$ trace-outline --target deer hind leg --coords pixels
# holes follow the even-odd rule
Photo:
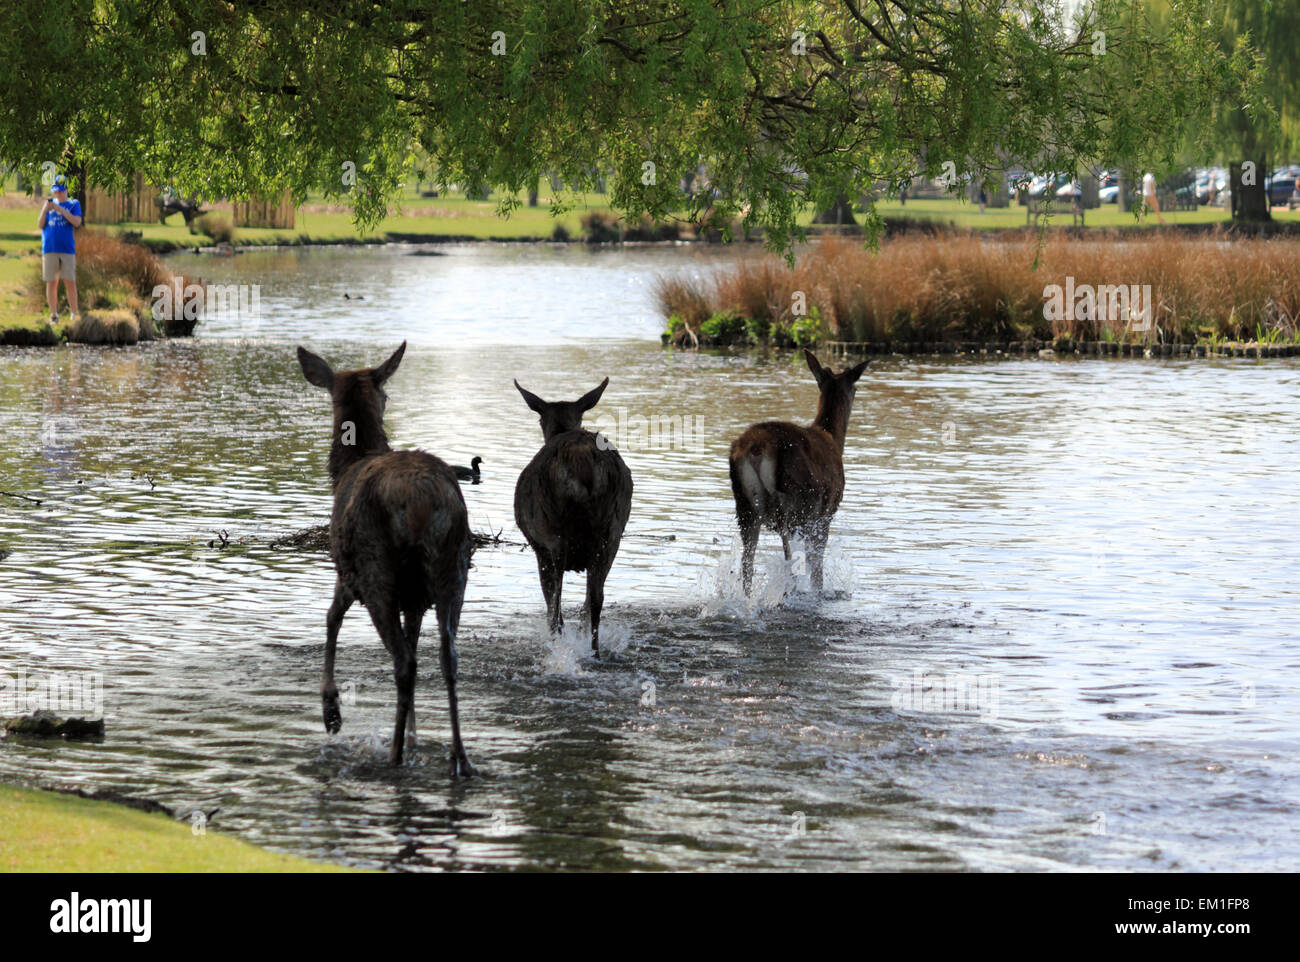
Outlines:
[[[741,526],[742,546],[742,579],[743,589],[746,596],[751,594],[752,587],[754,562],[760,531],[760,524],[756,518],[748,523],[742,522]]]
[[[596,557],[588,571],[586,598],[586,609],[590,624],[593,656],[599,660],[599,626],[604,597],[604,583],[612,565],[613,557],[602,554]]]
[[[424,612],[418,608],[404,610],[403,617],[403,632],[407,646],[411,654],[413,673],[415,668],[417,646]],[[415,747],[417,734],[416,715],[412,701],[411,706],[408,713],[406,731],[408,743],[411,747]]]
[[[808,527],[807,541],[810,579],[813,590],[820,592],[823,586],[824,555],[829,535],[830,519],[826,518],[814,522]]]
[[[460,730],[456,684],[458,675],[458,658],[455,643],[464,592],[464,579],[462,578],[458,587],[438,601],[436,609],[441,643],[441,667],[448,695],[453,739],[453,748],[450,760],[452,776],[472,776],[476,773],[469,760],[463,744]]]
[[[328,733],[333,734],[340,730],[342,722],[338,690],[335,682],[334,671],[337,637],[344,616],[354,602],[354,597],[339,578],[336,582],[334,598],[327,615],[327,634],[324,665],[321,686],[322,709],[325,728]]]
[[[765,493],[758,470],[750,461],[732,460],[730,464],[730,478],[742,540],[742,582],[745,596],[751,595],[754,559],[760,532],[765,498]]]
[[[407,717],[412,707],[415,675],[415,652],[407,643],[396,606],[393,602],[368,604],[373,624],[393,660],[395,681],[397,692],[397,706],[390,760],[396,766],[402,762]]]
[[[540,582],[547,608],[549,630],[553,634],[559,633],[563,626],[563,619],[561,607],[561,598],[564,572],[557,560],[548,552],[537,550],[537,557]]]

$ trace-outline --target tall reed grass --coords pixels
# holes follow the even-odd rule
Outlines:
[[[760,340],[798,315],[801,300],[806,311],[818,310],[826,339],[862,342],[1006,341],[1028,339],[1110,340],[1188,342],[1209,338],[1296,340],[1300,305],[1300,241],[1285,239],[1233,239],[1215,235],[1194,238],[1162,233],[1147,239],[1049,237],[1040,244],[1035,237],[1008,241],[961,235],[910,235],[882,240],[877,254],[852,239],[830,235],[813,244],[792,265],[771,256],[742,261],[709,279],[661,278],[654,287],[660,310],[670,319],[670,333],[685,326],[700,332],[714,317],[739,315],[750,341]],[[1070,277],[1076,289],[1084,285],[1149,285],[1153,310],[1148,330],[1122,317],[1047,318],[1045,287],[1065,286]]]

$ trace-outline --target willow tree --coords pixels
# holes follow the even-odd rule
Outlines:
[[[113,187],[135,170],[188,194],[237,197],[287,189],[300,201],[311,191],[352,199],[359,223],[374,223],[397,192],[417,151],[427,156],[436,183],[503,190],[505,211],[546,171],[576,191],[610,183],[611,203],[626,214],[746,220],[777,246],[788,245],[802,211],[881,184],[896,189],[916,176],[983,177],[1015,160],[1041,170],[1070,170],[1085,159],[1155,158],[1220,104],[1246,104],[1256,78],[1247,51],[1222,49],[1213,26],[1223,20],[1210,0],[1174,0],[1166,30],[1156,35],[1139,0],[1092,0],[1068,14],[1053,0],[472,0],[262,0],[51,0],[41,5],[5,4],[0,13],[0,159],[38,174],[42,163],[84,162],[90,180]],[[679,185],[703,164],[711,189],[684,194]]]
[[[1257,56],[1269,99],[1242,107],[1232,103],[1219,112],[1216,127],[1218,138],[1216,156],[1232,165],[1233,215],[1238,220],[1271,220],[1265,180],[1274,161],[1295,158],[1300,146],[1300,47],[1296,44],[1300,27],[1300,5],[1293,0],[1229,0],[1220,25],[1220,45],[1226,51],[1247,38],[1258,51]],[[1244,175],[1246,161],[1254,165],[1253,176]]]

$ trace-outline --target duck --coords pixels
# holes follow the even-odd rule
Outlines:
[[[462,481],[469,480],[472,484],[476,485],[481,483],[481,479],[479,466],[483,460],[480,456],[476,456],[472,458],[470,467],[459,465],[452,465],[458,479]]]

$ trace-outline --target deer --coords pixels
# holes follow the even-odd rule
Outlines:
[[[472,547],[466,507],[455,470],[424,450],[392,450],[382,425],[387,399],[383,386],[397,370],[407,345],[404,341],[387,360],[375,368],[335,371],[323,358],[299,346],[296,353],[306,381],[330,393],[333,409],[333,436],[328,463],[334,498],[330,529],[330,548],[337,575],[334,596],[326,617],[326,646],[321,692],[324,726],[331,735],[340,731],[342,720],[334,671],[337,637],[343,618],[354,602],[362,603],[392,660],[398,697],[390,763],[402,764],[405,733],[415,736],[414,692],[417,644],[425,612],[434,607],[438,625],[442,673],[449,700],[453,747],[450,759],[452,777],[475,775],[461,739],[456,688],[458,659],[455,645]]]
[[[633,487],[630,471],[616,449],[604,437],[582,429],[582,415],[597,404],[610,380],[607,376],[600,385],[573,402],[548,402],[514,383],[529,408],[538,414],[545,443],[521,473],[516,486],[514,507],[517,525],[535,553],[551,634],[562,630],[561,596],[565,571],[587,571],[584,621],[590,625],[593,656],[599,660],[599,626],[604,597],[604,583],[617,553],[630,510]]]
[[[742,578],[745,595],[751,594],[754,558],[761,529],[765,527],[781,535],[786,561],[792,560],[791,539],[800,536],[807,546],[810,578],[814,591],[822,590],[824,553],[832,520],[840,504],[844,490],[843,449],[857,381],[868,366],[866,361],[837,374],[821,365],[811,351],[803,351],[820,391],[816,417],[806,428],[787,422],[771,421],[754,424],[730,445],[729,472],[742,540]]]

